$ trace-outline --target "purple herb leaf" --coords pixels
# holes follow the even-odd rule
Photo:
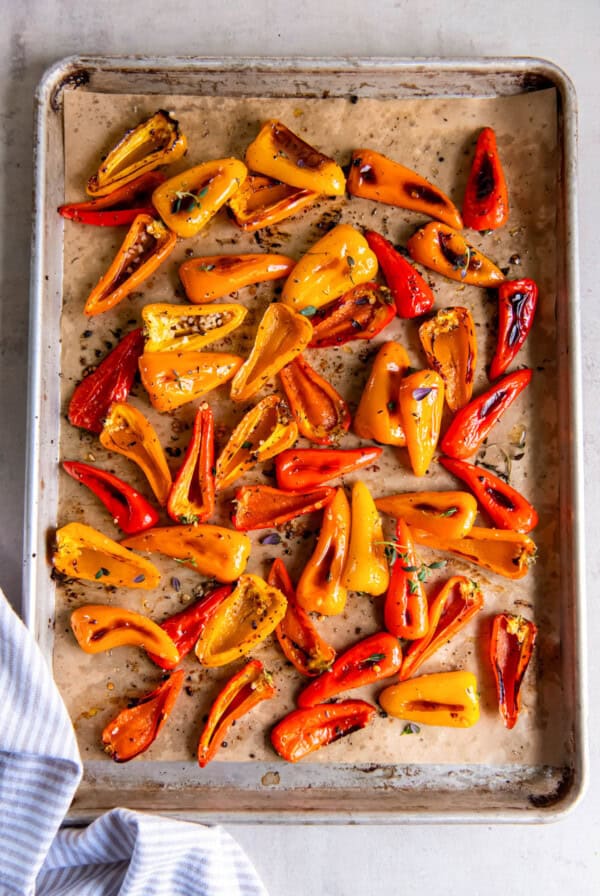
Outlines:
[[[412,396],[415,401],[421,401],[429,395],[433,391],[433,387],[419,387],[421,388],[413,389]]]
[[[264,545],[276,545],[280,544],[281,540],[279,534],[275,533],[270,533],[260,539],[260,543]]]

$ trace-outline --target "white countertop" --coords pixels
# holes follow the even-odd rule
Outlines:
[[[600,852],[598,829],[600,818],[600,713],[593,713],[600,699],[600,654],[593,635],[600,636],[600,607],[596,584],[600,579],[600,553],[596,550],[600,529],[600,475],[598,471],[600,360],[600,255],[596,231],[600,202],[600,2],[580,0],[571,5],[555,0],[481,0],[477,2],[322,0],[281,1],[259,0],[244,5],[215,0],[180,0],[176,5],[157,0],[77,3],[73,0],[1,0],[3,26],[0,33],[1,136],[2,174],[0,293],[0,457],[3,497],[0,510],[0,584],[18,607],[21,575],[21,538],[24,466],[27,324],[32,166],[32,94],[47,65],[69,54],[412,56],[540,56],[559,64],[574,81],[579,103],[579,194],[585,445],[587,474],[585,483],[588,559],[589,680],[591,779],[585,800],[561,823],[539,826],[278,826],[242,825],[229,828],[249,853],[272,896],[349,896],[355,894],[390,896],[406,890],[431,896],[456,892],[462,896],[571,893],[581,896],[600,893]]]

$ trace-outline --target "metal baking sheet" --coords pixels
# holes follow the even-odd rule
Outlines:
[[[37,201],[33,265],[28,519],[25,587],[27,620],[50,658],[74,719],[85,761],[85,778],[73,806],[72,819],[84,819],[116,803],[204,818],[269,820],[542,820],[556,817],[577,801],[585,779],[583,688],[581,492],[575,213],[575,117],[573,91],[563,73],[537,60],[438,61],[342,60],[128,60],[70,59],[48,72],[38,91]],[[63,200],[75,200],[98,152],[98,126],[116,134],[160,105],[173,108],[188,132],[205,137],[210,155],[241,154],[261,118],[293,115],[297,129],[337,154],[360,144],[372,145],[427,174],[429,169],[439,184],[459,196],[476,128],[492,123],[503,133],[505,166],[524,175],[510,183],[513,206],[508,235],[479,243],[494,258],[522,253],[523,273],[539,279],[544,299],[525,363],[539,368],[521,417],[508,416],[497,440],[509,441],[511,425],[527,422],[530,446],[517,474],[540,509],[542,521],[535,535],[543,562],[523,581],[510,583],[476,571],[487,599],[484,621],[423,671],[468,664],[480,672],[484,718],[474,730],[454,732],[429,729],[417,737],[398,738],[398,723],[378,718],[372,735],[343,740],[294,768],[276,759],[265,743],[265,729],[291,705],[296,681],[286,676],[276,649],[267,647],[260,654],[285,682],[279,704],[262,706],[250,726],[236,736],[220,761],[201,771],[192,762],[198,723],[214,695],[219,676],[206,677],[190,664],[189,697],[158,743],[141,759],[120,768],[103,758],[97,744],[104,723],[155,673],[141,660],[82,656],[65,634],[69,608],[106,597],[99,586],[76,585],[55,594],[48,577],[47,546],[55,527],[76,518],[104,527],[96,505],[57,475],[59,457],[101,458],[97,442],[59,425],[74,382],[106,337],[106,323],[82,343],[81,290],[92,285],[121,240],[111,232],[86,234],[74,225],[60,226],[55,209]],[[486,620],[495,611],[528,607],[542,629],[535,668],[526,685],[523,716],[514,732],[505,732],[494,713],[493,683],[485,667]],[[299,228],[294,219],[263,241],[263,247],[296,255],[319,236],[319,229],[336,215],[386,231],[399,242],[417,226],[413,215],[340,199],[305,215]],[[377,608],[363,598],[363,605],[325,624],[324,632],[341,647],[377,627]],[[437,278],[437,305],[478,304],[482,355],[490,354],[492,305]],[[110,321],[113,328],[135,318],[143,301],[174,297],[174,263]],[[168,586],[159,596],[118,595],[118,601],[161,617],[174,609]],[[232,236],[231,226],[222,223],[178,249],[207,255]],[[338,385],[353,402],[364,380],[365,346],[354,344],[342,366],[356,374],[353,388],[343,379]],[[405,342],[416,364],[420,363],[414,330],[398,320],[383,336]],[[176,452],[188,437],[166,416],[161,434]],[[364,476],[377,494],[389,493],[387,469]],[[87,121],[78,138],[65,128],[66,118]],[[203,159],[200,145],[191,140],[187,166]],[[245,236],[229,251],[253,250],[253,238]],[[131,479],[131,469],[111,456],[111,466]],[[424,485],[405,474],[398,491]],[[449,480],[434,472],[426,485],[449,486]],[[259,309],[269,297],[259,289],[250,302]],[[257,571],[264,558],[253,550]],[[452,573],[466,569],[452,561]],[[477,387],[487,381],[481,368]]]

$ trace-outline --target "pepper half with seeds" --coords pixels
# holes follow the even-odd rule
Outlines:
[[[178,351],[195,352],[216,341],[222,339],[240,326],[248,312],[244,306],[235,304],[201,305],[179,305],[168,303],[151,303],[142,308],[142,317],[144,322],[145,352],[173,352]]]
[[[70,523],[57,530],[55,538],[57,547],[52,557],[53,566],[59,572],[67,576],[94,582],[104,585],[151,590],[157,586],[160,580],[160,573],[151,562],[128,551],[119,544],[92,527],[81,523]]]

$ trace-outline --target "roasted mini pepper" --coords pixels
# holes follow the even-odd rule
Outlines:
[[[237,225],[246,232],[252,232],[280,222],[294,215],[303,209],[315,203],[320,194],[315,191],[293,187],[268,177],[259,175],[249,175],[228,203],[230,211]]]
[[[217,491],[222,490],[233,484],[242,475],[258,463],[269,459],[293,445],[298,436],[298,430],[280,396],[276,395],[269,395],[257,403],[242,419],[233,432],[218,458],[216,464],[215,483]]]
[[[441,450],[452,458],[464,459],[475,453],[503,414],[531,381],[532,373],[531,369],[522,369],[506,376],[497,382],[485,392],[459,410],[454,417],[440,444]]]
[[[440,310],[435,316],[422,323],[419,328],[419,335],[429,366],[441,375],[444,381],[446,402],[451,411],[455,412],[471,400],[477,357],[477,345],[474,321],[468,309],[463,307],[453,307]]]
[[[88,181],[86,189],[88,194],[94,196],[102,196],[113,193],[119,188],[159,166],[171,164],[183,156],[187,148],[187,140],[179,128],[179,123],[164,110],[160,110],[136,127],[127,131],[122,138],[103,160],[97,172]]]
[[[411,677],[429,657],[445,644],[477,614],[483,606],[483,596],[477,582],[461,576],[453,576],[442,585],[430,604],[424,636],[412,642],[406,649],[400,674],[401,681]]]
[[[479,703],[476,675],[463,670],[425,675],[393,685],[383,690],[379,697],[379,702],[386,713],[395,717],[420,724],[451,727],[471,727],[479,720]]]
[[[420,264],[443,275],[452,280],[481,287],[496,287],[505,280],[504,276],[500,270],[493,262],[467,242],[461,233],[444,224],[432,222],[417,230],[408,241],[407,248],[412,258]]]
[[[530,661],[537,637],[537,628],[534,623],[521,616],[506,613],[494,616],[490,646],[490,657],[496,683],[500,712],[506,728],[512,729],[517,721],[520,708],[520,692],[522,681]]]
[[[383,449],[375,447],[353,449],[289,449],[279,454],[275,460],[276,479],[279,487],[288,491],[302,491],[315,488],[332,479],[373,464],[381,455]]]
[[[289,575],[282,560],[278,558],[273,562],[268,578],[268,583],[277,588],[287,597],[287,607],[285,615],[275,630],[278,642],[285,656],[299,672],[310,677],[316,676],[330,668],[336,656],[336,650],[320,636],[307,613],[298,603]]]
[[[166,504],[172,483],[171,475],[160,443],[153,427],[140,411],[130,404],[115,402],[111,407],[100,435],[100,442],[106,449],[123,455],[138,465],[146,477],[158,501],[162,506]]]
[[[400,493],[376,499],[375,504],[378,510],[397,518],[401,517],[410,525],[449,538],[462,538],[472,529],[477,513],[477,502],[470,493],[462,491],[424,491]]]
[[[403,378],[400,384],[398,395],[398,406],[405,434],[407,447],[411,465],[415,475],[422,476],[426,473],[436,448],[440,432],[444,401],[444,383],[439,374],[431,370],[422,370],[413,373]]]
[[[271,733],[271,742],[278,755],[290,762],[295,762],[326,745],[365,727],[376,713],[376,708],[361,700],[348,700],[333,704],[328,704],[292,711],[275,726]]]
[[[312,325],[306,317],[278,301],[268,306],[259,324],[254,344],[249,356],[233,379],[231,386],[231,398],[235,401],[246,401],[264,386],[277,373],[305,349],[312,337]]]
[[[111,193],[85,202],[65,204],[58,208],[59,214],[66,219],[85,224],[97,226],[119,226],[131,224],[137,215],[144,214],[153,216],[154,210],[150,200],[150,195],[155,187],[166,179],[165,175],[159,172],[153,171],[142,175]]]
[[[323,445],[329,445],[337,441],[349,428],[351,420],[348,405],[331,384],[312,367],[300,354],[280,371],[280,379],[291,411],[298,426],[300,434],[312,442]]]
[[[176,236],[169,232],[161,222],[148,215],[140,214],[133,221],[122,244],[108,269],[98,282],[86,300],[83,312],[89,316],[95,316],[113,308],[151,276],[175,248]]]
[[[400,668],[402,660],[402,651],[397,638],[385,632],[379,632],[356,643],[336,659],[331,669],[325,672],[307,686],[299,695],[297,703],[300,708],[308,708],[325,702],[348,690],[377,682],[396,674]]]
[[[140,698],[136,698],[110,722],[106,726],[102,733],[102,741],[105,750],[115,762],[126,762],[146,751],[157,737],[168,718],[180,693],[186,672],[178,669],[157,688]]]
[[[231,294],[249,285],[288,277],[295,264],[293,259],[283,255],[262,253],[258,254],[204,256],[192,258],[184,262],[179,269],[179,275],[189,300],[194,303],[209,303],[220,297]]]
[[[208,762],[212,760],[220,748],[231,725],[242,717],[262,701],[272,698],[277,694],[271,674],[265,671],[262,663],[258,660],[252,660],[231,678],[219,694],[212,706],[207,720],[200,737],[198,748],[198,761],[201,768],[205,767]]]
[[[196,412],[191,438],[182,464],[173,483],[167,502],[167,510],[170,517],[181,524],[192,524],[203,523],[213,515],[215,504],[214,463],[214,417],[211,409],[205,402]]]
[[[251,545],[247,536],[224,527],[206,524],[159,527],[121,541],[122,546],[142,551],[158,552],[175,559],[183,565],[194,570],[202,575],[212,577],[222,582],[231,582],[238,578],[245,569],[248,559]]]
[[[334,160],[325,155],[306,142],[276,119],[265,122],[257,136],[246,150],[246,162],[250,169],[281,181],[292,186],[326,195],[344,195],[346,183],[343,171]]]
[[[294,267],[285,283],[281,297],[282,301],[299,311],[310,314],[347,292],[355,286],[368,282],[374,278],[378,269],[377,259],[360,232],[355,228],[347,224],[339,224],[313,245]]]
[[[377,152],[367,149],[355,149],[352,154],[346,190],[352,195],[423,213],[444,222],[452,227],[460,229],[463,224],[458,210],[446,194],[417,173]]]
[[[301,515],[319,510],[328,504],[334,496],[335,489],[331,487],[322,487],[311,492],[293,493],[262,485],[243,486],[236,492],[234,513],[232,517],[232,523],[235,529],[244,531],[271,528],[282,524]]]
[[[73,612],[70,619],[72,630],[79,645],[86,653],[95,654],[123,646],[137,646],[152,652],[174,665],[180,660],[177,648],[167,633],[148,617],[121,607],[89,604],[80,607]]]
[[[121,545],[90,526],[79,523],[70,523],[57,530],[55,537],[57,546],[52,558],[53,567],[64,575],[99,583],[103,585],[150,590],[158,586],[161,574],[152,563],[125,550]]]
[[[496,350],[490,366],[489,374],[490,380],[494,380],[505,372],[523,345],[532,326],[538,299],[538,289],[536,283],[528,278],[502,283],[498,290],[498,332]]]
[[[61,466],[74,479],[89,488],[100,500],[108,510],[115,524],[127,534],[135,534],[151,527],[158,522],[159,514],[137,490],[109,472],[84,463],[73,461],[64,461]]]
[[[226,158],[206,162],[184,171],[167,180],[154,191],[152,201],[156,210],[168,228],[180,237],[187,238],[195,236],[233,195],[247,176],[246,166],[236,158]]]
[[[526,535],[512,531],[473,526],[469,534],[461,539],[449,539],[418,529],[411,529],[412,536],[416,543],[437,550],[446,551],[499,574],[512,579],[521,578],[527,574],[529,566],[536,560],[536,546],[532,539]]]
[[[428,605],[423,583],[425,576],[421,574],[422,565],[418,563],[409,529],[403,519],[397,519],[394,544],[387,546],[391,564],[391,575],[384,606],[384,620],[386,629],[397,638],[412,639],[422,637],[427,630]]]
[[[169,617],[160,624],[160,628],[164,630],[173,641],[179,651],[179,661],[193,649],[207,623],[218,607],[231,593],[232,585],[223,585],[197,600],[180,612]],[[148,658],[163,669],[170,670],[177,664],[163,658],[148,651]]]
[[[139,358],[142,354],[144,343],[142,330],[138,328],[128,333],[102,361],[94,371],[86,376],[76,388],[70,401],[68,411],[69,422],[73,425],[99,434],[102,430],[105,419],[113,402],[123,402],[127,399],[137,371]]]
[[[363,592],[375,596],[385,593],[389,583],[389,571],[383,541],[382,523],[371,495],[366,485],[361,481],[356,481],[352,487],[351,506],[351,524],[348,551],[344,570],[343,583],[348,590]]]
[[[278,588],[272,586],[256,575],[245,574],[240,576],[236,586],[230,596],[221,604],[210,618],[197,643],[195,650],[197,657],[204,666],[217,667],[225,665],[251,652],[271,634],[285,615],[287,604],[285,596]]]
[[[492,128],[486,127],[480,133],[478,137],[473,161],[465,191],[462,213],[464,226],[480,231],[497,229],[506,223],[509,213],[508,192],[505,178],[498,154],[495,134]]]
[[[308,612],[315,612],[325,615],[338,615],[343,611],[347,598],[347,590],[343,582],[350,532],[350,507],[343,489],[339,488],[331,502],[325,509],[317,543],[311,556],[304,568],[298,582],[296,596],[301,607]]]
[[[244,306],[235,304],[203,305],[179,305],[167,303],[151,303],[142,308],[142,316],[144,323],[145,349],[146,353],[165,352],[197,352],[213,342],[222,339],[240,326],[247,314],[247,310]]]
[[[139,360],[140,377],[152,405],[158,412],[167,412],[202,397],[230,380],[241,367],[243,359],[237,355],[220,352],[209,352],[168,351],[164,352],[144,352]]]
[[[415,318],[428,312],[433,306],[435,299],[433,292],[429,286],[413,265],[396,250],[392,243],[379,234],[373,231],[365,231],[365,237],[369,246],[376,255],[380,266],[395,303],[398,316],[405,319]]]
[[[316,312],[312,318],[313,334],[310,347],[319,348],[338,346],[357,339],[370,340],[380,333],[393,319],[395,312],[388,290],[370,282],[355,287],[330,304]]]
[[[399,409],[398,396],[400,385],[409,366],[409,360],[407,352],[398,342],[388,342],[383,344],[376,357],[369,377],[362,393],[359,405],[353,421],[352,429],[359,437],[376,441],[380,444],[402,446],[406,446],[406,438]]]
[[[440,462],[449,472],[465,482],[473,492],[478,502],[491,519],[495,526],[524,533],[530,532],[537,525],[538,515],[534,508],[519,492],[499,477],[481,467],[454,458],[440,457]]]

